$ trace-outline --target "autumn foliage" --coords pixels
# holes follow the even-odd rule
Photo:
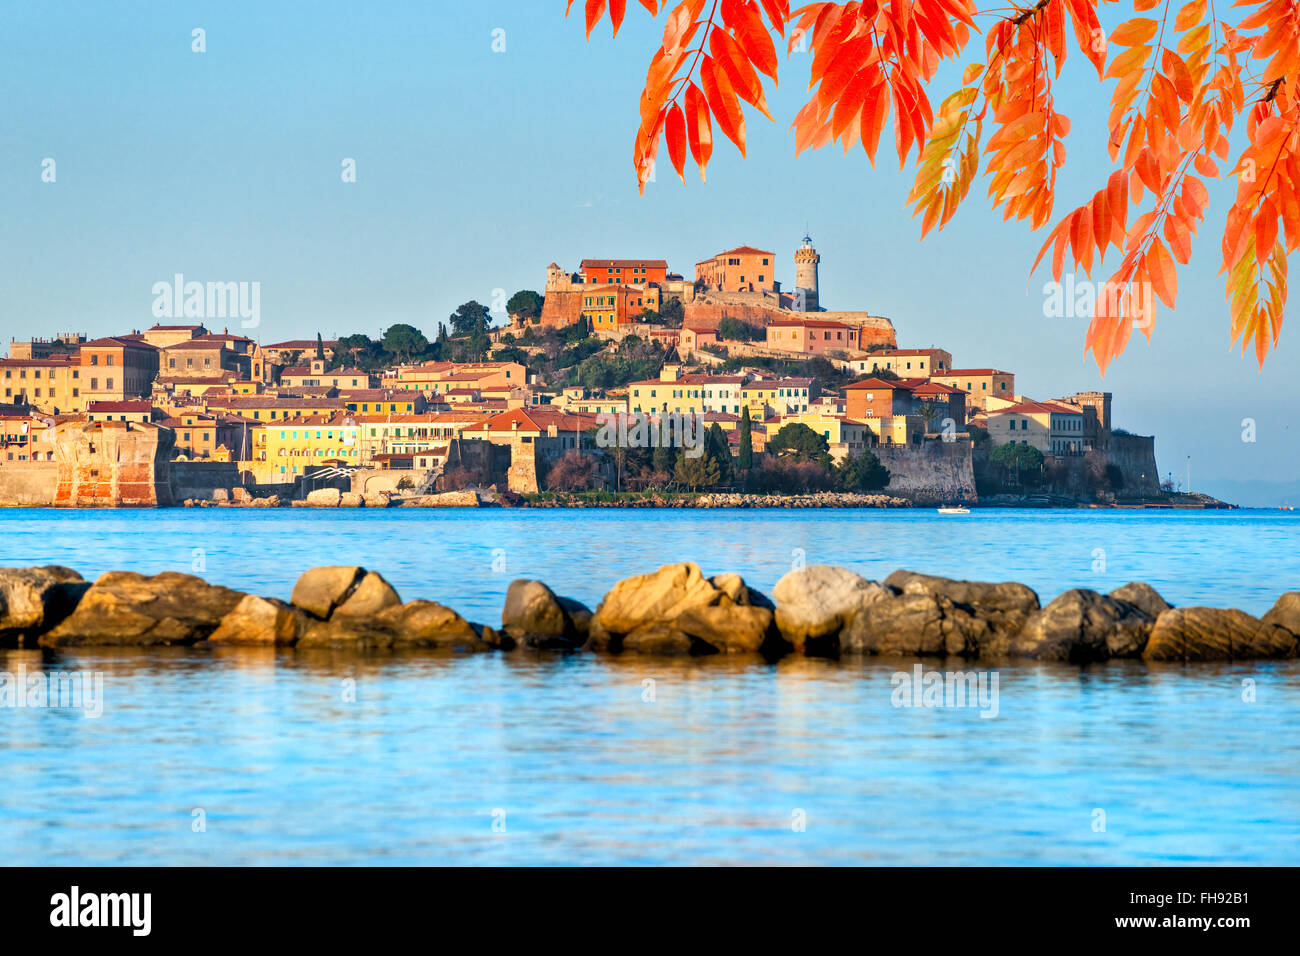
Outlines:
[[[1228,24],[1207,1],[1133,0],[1134,15],[1107,35],[1098,22],[1099,0],[1049,0],[979,12],[972,0],[872,0],[810,3],[792,11],[786,0],[637,0],[647,12],[664,20],[663,40],[648,67],[633,155],[639,186],[645,188],[662,142],[683,181],[688,152],[703,179],[717,129],[745,154],[746,106],[771,120],[763,85],[778,82],[778,44],[812,54],[809,99],[793,119],[796,153],[838,142],[847,152],[859,144],[873,166],[888,122],[901,168],[911,162],[917,171],[909,199],[924,234],[949,222],[983,168],[992,207],[1034,229],[1051,226],[1035,267],[1049,256],[1054,279],[1066,269],[1108,271],[1084,342],[1102,370],[1126,347],[1134,326],[1150,339],[1158,303],[1176,305],[1178,265],[1185,265],[1209,200],[1206,181],[1233,175],[1237,188],[1221,241],[1231,341],[1253,349],[1260,364],[1279,338],[1286,295],[1286,257],[1300,242],[1300,0],[1237,0],[1245,15]],[[1053,207],[1057,177],[1065,162],[1070,120],[1055,108],[1053,87],[1072,48],[1095,68],[1100,82],[1110,85],[1108,149],[1115,168],[1088,203],[1062,214]],[[626,14],[627,0],[584,0],[587,35],[608,12],[615,36]],[[934,107],[927,89],[943,60],[964,64],[959,87]],[[1244,114],[1245,145],[1234,158],[1228,137]]]

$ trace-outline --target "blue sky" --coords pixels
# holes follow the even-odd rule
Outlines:
[[[1102,387],[1115,393],[1115,424],[1156,437],[1160,470],[1182,472],[1190,454],[1193,488],[1234,490],[1229,480],[1300,482],[1295,328],[1260,373],[1253,359],[1229,350],[1218,246],[1230,189],[1212,185],[1213,206],[1179,282],[1179,309],[1161,311],[1150,347],[1139,337],[1103,378],[1083,353],[1084,319],[1044,318],[1042,285],[1051,276],[1028,273],[1043,237],[987,208],[982,178],[949,228],[924,240],[903,203],[912,180],[884,150],[875,171],[856,148],[846,157],[837,145],[795,159],[788,123],[807,95],[807,55],[793,54],[769,100],[777,124],[750,112],[748,161],[718,134],[706,186],[689,167],[686,187],[666,167],[639,197],[630,161],[640,85],[661,30],[635,2],[616,41],[606,20],[586,43],[578,7],[566,21],[563,0],[487,0],[364,5],[333,3],[18,3],[0,2],[0,187],[0,332],[12,338],[77,329],[95,335],[150,325],[153,284],[180,271],[189,279],[261,282],[261,340],[368,332],[406,321],[431,333],[463,301],[542,286],[551,260],[571,268],[583,257],[662,257],[683,274],[716,251],[745,242],[777,251],[779,280],[793,280],[792,255],[806,223],[821,254],[822,304],[890,316],[903,346],[944,346],[959,366],[994,366],[1016,372],[1018,390],[1038,398]],[[1076,52],[1058,84],[1056,105],[1074,121],[1056,207],[1063,214],[1100,188],[1109,172],[1103,124],[1110,91]],[[191,30],[205,29],[207,53],[191,52]],[[356,159],[357,183],[341,182],[343,159]],[[41,182],[41,162],[55,159],[57,182]],[[1256,442],[1241,441],[1246,418],[1256,422]],[[493,53],[493,30],[504,30],[505,53]]]

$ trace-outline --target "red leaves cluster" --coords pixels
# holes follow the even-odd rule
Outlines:
[[[1049,233],[1038,260],[1052,250],[1051,269],[1058,281],[1068,263],[1090,276],[1112,249],[1120,260],[1097,297],[1085,344],[1103,371],[1127,344],[1134,326],[1150,337],[1157,300],[1172,308],[1177,298],[1177,266],[1186,265],[1210,196],[1204,181],[1233,173],[1238,187],[1222,241],[1232,340],[1253,345],[1259,361],[1278,343],[1286,294],[1286,257],[1300,241],[1300,0],[1237,0],[1256,9],[1234,26],[1217,18],[1206,0],[1132,0],[1136,15],[1106,36],[1099,25],[1096,0],[1032,0],[1001,11],[977,12],[973,0],[858,0],[810,3],[793,11],[786,0],[639,0],[653,16],[666,11],[663,41],[647,72],[633,159],[641,188],[650,177],[659,144],[666,141],[671,164],[683,179],[687,150],[703,176],[713,148],[713,124],[745,154],[745,103],[769,119],[762,78],[777,82],[778,63],[773,37],[812,54],[810,97],[793,121],[796,152],[839,142],[847,152],[858,143],[873,164],[886,123],[892,120],[895,150],[903,166],[915,148],[917,173],[910,197],[923,234],[949,221],[983,165],[992,206],[1037,230],[1052,217],[1057,174],[1064,162],[1069,120],[1054,108],[1053,88],[1072,42],[1106,82],[1113,81],[1107,144],[1116,169],[1091,201],[1065,215]],[[926,90],[941,61],[963,56],[978,17],[986,17],[984,62],[967,65],[960,88],[933,110]],[[615,34],[625,14],[626,0],[586,0],[587,34],[608,11]],[[1229,132],[1244,111],[1249,142],[1235,166],[1229,166]]]

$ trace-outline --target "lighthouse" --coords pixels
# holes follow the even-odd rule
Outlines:
[[[818,296],[818,265],[821,258],[815,249],[809,236],[805,235],[801,244],[794,254],[796,268],[795,285],[795,310],[807,312],[820,311]]]

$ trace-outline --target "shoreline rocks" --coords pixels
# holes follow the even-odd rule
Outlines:
[[[816,565],[793,570],[779,580],[770,599],[732,572],[706,576],[698,565],[686,561],[616,582],[593,610],[536,580],[518,579],[508,586],[499,628],[468,621],[449,606],[425,598],[405,601],[380,573],[358,566],[324,566],[304,571],[287,600],[240,592],[182,573],[107,572],[91,583],[63,567],[0,568],[0,646],[83,647],[103,646],[222,645],[369,650],[424,648],[462,652],[519,651],[665,655],[744,655],[773,661],[787,654],[827,657],[877,656],[884,657],[951,656],[990,662],[1022,660],[1083,664],[1120,659],[1178,663],[1300,658],[1300,591],[1285,592],[1261,619],[1234,609],[1170,606],[1151,586],[1135,581],[1108,593],[1072,588],[1042,606],[1035,591],[1020,583],[965,581],[901,570],[875,582],[842,567]]]

